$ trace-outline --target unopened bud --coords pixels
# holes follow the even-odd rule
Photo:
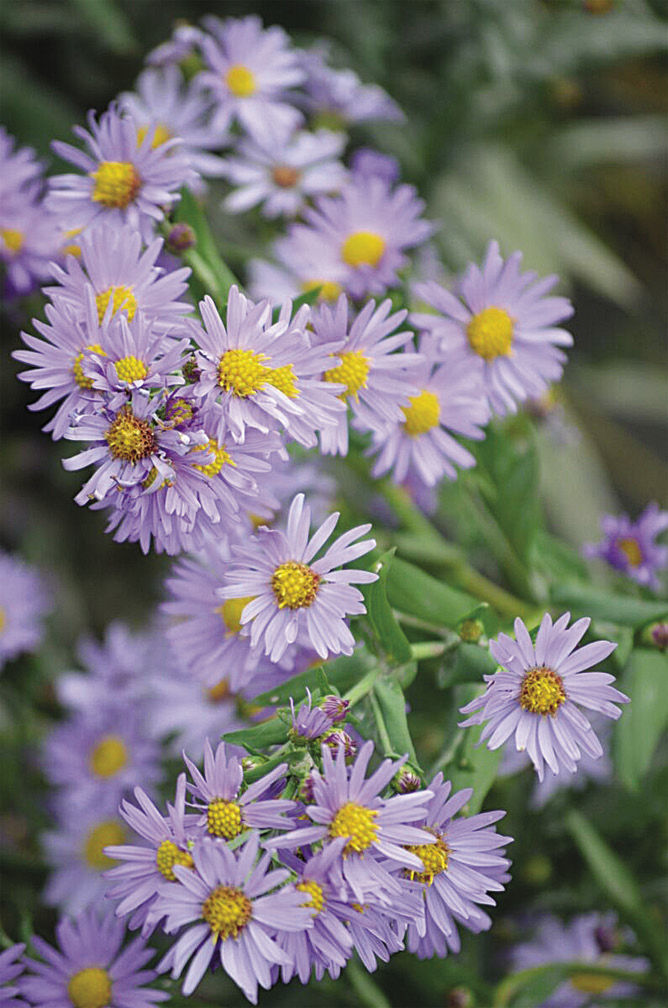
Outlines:
[[[405,794],[417,791],[422,787],[422,782],[418,774],[409,766],[403,766],[394,777],[392,783],[393,788],[400,794]]]
[[[357,746],[353,738],[344,730],[337,729],[329,732],[321,738],[321,742],[334,752],[337,752],[343,746],[345,758],[350,758],[356,754]]]
[[[314,799],[313,788],[314,783],[313,780],[312,775],[309,774],[302,782],[298,791],[298,797],[304,804],[312,804]]]
[[[480,620],[476,619],[467,619],[460,624],[459,631],[459,636],[463,642],[474,644],[478,643],[484,632],[484,626]]]
[[[197,365],[196,358],[192,354],[182,366],[182,372],[186,382],[193,384],[199,380],[201,373],[200,369]]]
[[[242,770],[245,772],[251,771],[261,765],[261,761],[254,757],[247,756],[242,758],[241,764],[242,766]]]
[[[341,722],[346,718],[350,705],[349,701],[335,695],[327,695],[321,701],[319,705],[321,708],[331,719],[335,723]]]
[[[650,643],[655,647],[662,651],[668,649],[668,622],[663,621],[654,624],[649,627],[648,636],[648,643]]]
[[[192,248],[196,245],[196,237],[193,228],[185,222],[179,222],[172,227],[166,239],[166,246],[169,251],[177,255]]]
[[[595,928],[594,937],[601,954],[608,953],[616,949],[619,944],[619,935],[615,927],[608,924],[600,924]]]
[[[445,1004],[446,1008],[474,1008],[474,998],[472,993],[467,987],[461,987],[451,988],[446,997]]]

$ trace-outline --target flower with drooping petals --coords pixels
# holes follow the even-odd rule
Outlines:
[[[534,644],[523,621],[517,617],[514,624],[516,641],[504,633],[490,643],[490,651],[500,666],[493,675],[483,677],[487,684],[485,692],[460,710],[471,716],[460,725],[486,724],[480,736],[490,749],[496,749],[514,735],[517,751],[527,751],[541,781],[547,765],[555,775],[563,769],[575,773],[582,751],[594,758],[602,756],[603,749],[580,705],[613,719],[618,719],[622,711],[614,704],[628,702],[629,698],[612,686],[615,677],[607,673],[586,671],[609,656],[617,645],[607,641],[599,641],[575,648],[590,624],[590,618],[581,618],[568,628],[570,613],[565,613],[554,623],[547,612],[543,618]]]
[[[0,551],[0,670],[7,660],[11,660],[24,651],[34,651],[38,646],[44,633],[43,622],[45,616],[50,610],[52,603],[44,581],[37,571],[30,567],[19,558]]]
[[[634,522],[625,514],[617,516],[607,515],[601,521],[601,527],[605,538],[598,544],[587,544],[584,548],[585,557],[603,559],[611,566],[636,582],[656,590],[660,588],[659,572],[668,566],[668,546],[658,544],[655,539],[668,528],[668,511],[661,510],[656,503],[651,503]]]

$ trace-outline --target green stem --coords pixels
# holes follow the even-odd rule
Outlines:
[[[394,751],[379,703],[373,692],[369,696],[371,706],[382,747],[385,755],[392,755]]]
[[[354,706],[369,693],[370,693],[377,678],[380,673],[380,669],[374,669],[361,678],[344,696],[343,699],[348,701],[351,707]]]
[[[395,619],[399,622],[407,626],[443,637],[451,638],[453,632],[443,625],[438,625],[406,613],[393,609],[392,612]],[[459,642],[459,636],[455,639]]]
[[[442,641],[427,641],[423,642],[413,643],[410,646],[413,659],[417,661],[428,658],[437,657],[444,653],[452,647]]]
[[[665,990],[662,980],[651,974],[630,971],[584,961],[567,963],[550,963],[526,969],[507,977],[497,985],[492,1008],[507,1008],[518,991],[528,983],[551,970],[558,970],[567,978],[581,974],[623,981],[657,992]]]
[[[452,759],[464,735],[465,729],[457,729],[452,735],[450,740],[433,763],[430,768],[427,775],[429,779],[434,776],[441,768],[446,766]]]
[[[357,959],[353,959],[348,962],[345,972],[358,999],[358,1003],[369,1008],[392,1008],[390,1003],[371,976],[360,964]]]

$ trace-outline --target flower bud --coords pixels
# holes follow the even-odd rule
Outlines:
[[[392,783],[393,788],[400,794],[405,794],[420,790],[422,783],[418,774],[409,765],[404,765],[393,778]]]
[[[169,251],[177,255],[192,248],[196,245],[196,238],[193,228],[185,222],[179,222],[172,227],[166,239],[166,246]]]
[[[459,627],[459,636],[463,642],[477,644],[484,632],[484,627],[481,621],[477,619],[467,619],[462,622]]]

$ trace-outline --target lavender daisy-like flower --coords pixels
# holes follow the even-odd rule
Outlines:
[[[503,848],[512,839],[498,834],[493,824],[506,814],[502,811],[488,812],[468,817],[454,818],[472,795],[472,789],[465,789],[451,795],[451,783],[443,781],[443,774],[439,772],[428,786],[433,795],[428,804],[423,828],[433,835],[434,843],[427,845],[410,846],[410,850],[421,858],[422,870],[409,872],[411,880],[421,883],[425,912],[425,923],[408,924],[408,948],[423,959],[442,949],[445,937],[451,946],[458,944],[453,914],[466,925],[471,918],[476,932],[492,925],[488,916],[480,912],[478,904],[495,904],[488,892],[502,890],[508,878],[509,861],[503,856]]]
[[[225,130],[234,121],[238,121],[247,132],[259,139],[269,135],[278,138],[294,130],[304,117],[290,102],[288,89],[302,82],[304,75],[298,61],[298,55],[284,30],[276,25],[265,30],[259,17],[253,15],[239,19],[229,18],[222,21],[215,17],[208,17],[203,21],[210,34],[202,37],[201,48],[206,69],[198,75],[197,83],[211,93],[216,101],[213,126]]]
[[[165,67],[186,60],[193,55],[200,43],[204,33],[197,27],[188,23],[179,22],[175,26],[172,36],[168,41],[161,44],[148,54],[146,61],[150,66]]]
[[[473,382],[481,381],[492,408],[500,416],[516,411],[518,403],[540,395],[561,376],[566,357],[561,347],[573,345],[572,335],[558,325],[572,315],[573,309],[567,298],[546,295],[559,278],[552,276],[539,280],[535,272],[520,273],[522,254],[516,251],[506,261],[500,255],[498,243],[491,241],[482,268],[471,263],[458,285],[456,296],[433,281],[414,285],[415,295],[434,307],[439,315],[414,313],[411,320],[441,340],[441,347],[451,360],[467,362]]]
[[[327,48],[321,43],[316,49],[300,53],[300,63],[306,73],[303,89],[306,93],[305,107],[318,123],[339,127],[371,119],[400,121],[404,118],[404,114],[394,100],[377,84],[363,84],[355,72],[348,68],[336,69],[327,65]]]
[[[590,624],[590,618],[581,618],[568,628],[571,613],[565,613],[554,623],[547,612],[543,617],[534,645],[522,620],[517,618],[514,625],[516,641],[504,633],[490,643],[490,651],[500,666],[493,675],[483,677],[487,684],[485,692],[460,710],[471,715],[461,726],[485,724],[480,741],[487,740],[488,749],[496,749],[514,735],[517,751],[527,751],[541,781],[547,765],[555,775],[563,769],[575,773],[582,751],[594,758],[602,756],[602,747],[581,707],[593,710],[609,718],[618,719],[622,711],[614,704],[628,702],[629,698],[612,686],[615,677],[607,673],[586,671],[609,656],[617,645],[607,641],[596,641],[578,649],[577,645]]]
[[[389,299],[378,305],[371,299],[349,325],[349,303],[343,294],[333,308],[323,304],[313,312],[312,326],[319,341],[345,341],[334,355],[341,362],[325,371],[324,380],[343,385],[342,399],[351,409],[356,426],[364,430],[375,430],[404,419],[403,408],[410,408],[411,396],[419,392],[416,367],[423,359],[412,351],[412,333],[406,330],[394,332],[406,317],[406,310],[392,313]],[[335,427],[324,429],[321,434],[321,450],[327,454],[347,454],[348,446],[347,415],[342,413]]]
[[[370,524],[358,526],[338,537],[318,560],[314,558],[334,530],[339,517],[338,511],[331,515],[310,538],[310,509],[304,502],[304,494],[297,494],[290,507],[286,531],[259,528],[256,538],[243,546],[232,546],[232,553],[237,559],[228,572],[228,586],[219,590],[223,599],[247,596],[254,598],[242,611],[240,619],[242,626],[249,625],[252,646],[262,641],[265,653],[274,661],[279,661],[289,646],[295,643],[300,633],[324,659],[330,654],[351,654],[355,641],[345,621],[346,616],[366,613],[362,593],[351,585],[375,581],[378,575],[363,570],[339,568],[367,553],[375,547],[375,539],[356,541],[370,530]]]
[[[29,147],[17,147],[15,138],[6,130],[4,126],[0,126],[0,205],[7,207],[32,185],[40,180],[42,175],[42,166],[38,160],[34,149]]]
[[[660,586],[658,572],[668,566],[668,546],[658,544],[655,539],[668,529],[668,511],[661,510],[656,503],[651,503],[634,522],[625,514],[617,516],[607,515],[601,521],[601,528],[605,538],[599,543],[586,545],[583,550],[585,557],[601,559],[639,584],[658,590]]]
[[[86,153],[68,144],[54,140],[53,150],[86,174],[65,174],[51,177],[46,206],[70,228],[87,228],[95,219],[107,220],[117,226],[128,223],[148,242],[152,240],[155,224],[164,218],[164,209],[179,201],[179,188],[192,182],[196,177],[178,139],[173,139],[153,148],[154,131],[140,139],[134,119],[120,114],[114,104],[97,121],[92,110],[88,117],[89,131],[75,125],[74,132],[86,145],[90,153]]]
[[[50,277],[52,260],[62,256],[62,230],[58,219],[46,210],[41,194],[41,185],[35,184],[10,197],[5,203],[0,202],[0,262],[5,270],[4,287],[7,297],[25,296]]]
[[[312,133],[300,131],[280,143],[259,142],[252,139],[242,140],[233,156],[225,160],[224,174],[234,188],[224,201],[224,208],[233,213],[245,211],[259,204],[263,215],[269,218],[282,216],[296,217],[308,199],[324,194],[338,192],[348,174],[339,159],[345,145],[345,136],[325,130]]]
[[[414,187],[404,184],[392,188],[381,176],[352,175],[338,196],[320,198],[314,207],[306,209],[304,216],[307,223],[320,238],[322,244],[334,248],[343,268],[343,287],[356,300],[370,294],[383,294],[397,282],[399,270],[409,263],[404,251],[422,243],[434,232],[433,224],[421,218],[425,203],[418,198]]]
[[[155,951],[147,947],[142,938],[137,937],[124,948],[125,925],[110,913],[100,918],[97,908],[92,908],[75,919],[61,919],[56,928],[57,949],[36,935],[32,941],[42,961],[26,958],[27,973],[20,981],[20,990],[32,1004],[47,1008],[147,1008],[169,999],[168,993],[147,986],[157,977],[157,972],[145,968]]]
[[[455,467],[469,468],[476,464],[474,456],[454,438],[452,433],[479,440],[485,436],[481,428],[491,417],[481,386],[472,385],[468,366],[462,361],[433,364],[436,349],[432,338],[423,337],[418,347],[425,360],[411,376],[419,392],[409,397],[409,405],[402,407],[403,419],[396,424],[374,430],[372,451],[379,453],[373,468],[373,475],[377,477],[391,470],[396,481],[402,483],[413,474],[428,486],[433,486],[445,476],[453,480],[457,474]]]
[[[35,650],[39,645],[44,634],[43,620],[52,607],[52,600],[43,579],[38,572],[17,557],[0,551],[0,670],[8,660],[13,659],[22,652]]]
[[[18,997],[20,992],[18,986],[13,982],[20,977],[25,967],[22,958],[26,945],[20,942],[6,949],[0,953],[0,1007],[5,1008],[28,1008],[27,1003],[23,999]]]
[[[196,843],[192,851],[195,871],[175,865],[173,869],[179,884],[167,883],[161,887],[155,905],[155,913],[166,916],[165,929],[170,932],[190,924],[160,963],[158,969],[171,969],[174,979],[181,974],[189,958],[194,954],[183,983],[183,994],[191,994],[215,955],[225,971],[253,1004],[257,1004],[258,984],[267,990],[272,984],[272,966],[289,965],[291,961],[276,940],[278,933],[300,931],[312,926],[313,920],[310,908],[304,905],[304,894],[291,885],[283,885],[289,877],[287,869],[270,870],[270,854],[264,854],[258,861],[259,839],[254,832],[242,846],[233,852],[225,845],[208,838]]]
[[[345,264],[340,260],[336,247],[324,242],[319,232],[302,224],[293,224],[285,237],[280,238],[272,245],[272,253],[277,263],[254,259],[249,262],[250,291],[255,298],[267,298],[273,303],[281,303],[287,298],[293,298],[301,294],[318,289],[318,301],[323,302],[335,302],[342,293],[346,274]]]
[[[273,783],[285,776],[287,764],[280,765],[242,791],[243,773],[241,762],[236,755],[227,755],[225,743],[220,742],[214,754],[208,739],[205,743],[203,775],[184,753],[184,758],[193,781],[189,786],[197,808],[202,810],[201,823],[212,836],[232,840],[247,829],[284,829],[292,825],[292,820],[285,817],[298,807],[295,801],[267,797],[271,792]]]
[[[600,996],[615,999],[634,999],[638,990],[631,982],[619,981],[600,973],[587,972],[587,964],[645,974],[649,967],[648,961],[642,957],[619,954],[614,951],[621,937],[617,929],[617,921],[614,914],[589,913],[574,918],[569,924],[565,924],[555,917],[547,915],[531,923],[532,939],[516,946],[512,951],[513,968],[517,970],[529,969],[547,963],[582,962],[582,971],[559,984],[554,991],[541,1001],[540,1008],[578,1008],[592,1003],[591,999]]]
[[[310,741],[316,739],[333,726],[336,719],[332,716],[321,706],[313,706],[311,694],[307,687],[307,700],[300,705],[299,709],[295,710],[294,700],[290,696],[290,705],[292,717],[291,731],[295,737]]]

